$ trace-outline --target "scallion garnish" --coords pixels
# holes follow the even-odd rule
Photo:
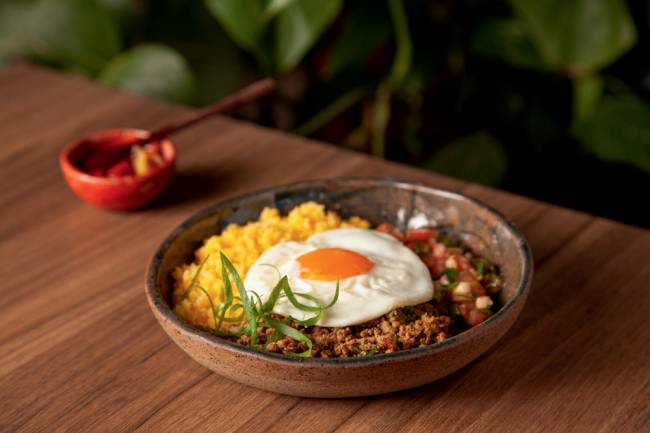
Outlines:
[[[190,294],[192,290],[196,285],[197,280],[200,273],[207,260],[210,256],[208,254],[201,262],[198,267],[187,289],[183,294],[180,299],[180,301],[182,301],[187,298]]]
[[[472,263],[479,274],[483,276],[488,268],[489,264],[487,260],[483,258],[477,258],[472,261]]]
[[[459,273],[457,269],[453,268],[447,268],[442,271],[442,275],[448,276],[447,277],[449,281],[449,285],[452,285],[457,282],[458,275]]]
[[[291,326],[291,322],[300,327],[314,326],[321,318],[324,311],[334,305],[339,297],[340,285],[338,280],[333,298],[326,306],[322,306],[317,298],[308,294],[297,293],[292,290],[286,276],[282,276],[264,303],[258,293],[253,291],[247,292],[239,274],[233,265],[225,255],[221,252],[222,278],[222,289],[219,303],[215,304],[208,291],[197,283],[198,277],[208,257],[203,260],[198,268],[181,300],[187,298],[193,289],[197,288],[208,298],[215,326],[214,333],[220,336],[248,336],[251,347],[258,347],[258,327],[272,328],[273,332],[268,339],[267,343],[279,340],[284,336],[289,337],[306,345],[307,350],[290,355],[301,357],[311,357],[313,342],[299,330]],[[296,309],[315,314],[307,319],[297,319],[289,316],[280,321],[271,316],[278,299],[285,297]],[[224,322],[234,325],[239,325],[241,330],[240,334],[222,333],[221,329]],[[233,283],[237,290],[238,296],[233,295]],[[298,300],[299,298],[312,304],[306,304]],[[232,317],[238,311],[242,311],[238,316]]]

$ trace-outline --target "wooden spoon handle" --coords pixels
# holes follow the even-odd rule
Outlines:
[[[213,115],[229,111],[235,109],[252,101],[270,92],[275,86],[275,81],[270,78],[265,78],[257,81],[214,103],[185,118],[171,123],[152,132],[147,136],[141,138],[132,143],[140,145],[153,141],[160,140],[178,131],[193,125]]]

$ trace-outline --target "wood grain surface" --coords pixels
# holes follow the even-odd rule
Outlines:
[[[147,210],[130,213],[104,212],[78,201],[68,189],[58,169],[57,154],[66,143],[88,132],[115,127],[152,128],[175,118],[189,109],[120,93],[76,77],[22,65],[0,70],[0,292],[0,431],[274,431],[278,432],[445,431],[499,432],[510,431],[650,431],[650,232],[513,195],[345,151],[330,146],[224,118],[213,119],[174,138],[180,149],[179,176],[165,198]],[[216,200],[264,187],[300,180],[341,175],[378,175],[398,177],[463,192],[487,202],[502,211],[524,231],[534,251],[536,271],[530,299],[515,326],[487,355],[448,378],[413,390],[369,398],[340,400],[313,400],[279,395],[246,387],[217,376],[190,360],[160,329],[146,303],[142,287],[145,267],[158,243],[186,217]]]

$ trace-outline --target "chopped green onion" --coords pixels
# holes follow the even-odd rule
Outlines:
[[[202,287],[198,285],[196,287],[204,293],[208,300],[210,305],[213,316],[213,318],[215,325],[215,333],[219,333],[219,329],[217,326],[217,318],[218,314],[217,309],[216,309],[211,297],[207,290]]]
[[[302,357],[310,357],[312,352],[313,342],[306,335],[288,325],[284,323],[268,317],[265,320],[270,326],[279,332],[297,341],[305,343],[308,349],[303,352],[292,354],[289,356]]]
[[[446,268],[441,274],[447,276],[450,282],[450,284],[457,282],[458,275],[459,273],[457,269],[451,268]]]
[[[209,256],[204,259],[200,264],[181,300],[186,298],[195,287],[202,291],[209,301],[215,327],[214,331],[216,335],[233,337],[248,336],[251,347],[258,347],[259,336],[257,331],[258,326],[273,328],[273,333],[267,338],[267,343],[276,341],[286,336],[303,343],[307,346],[308,350],[289,356],[307,357],[311,356],[313,344],[309,337],[290,325],[293,321],[297,326],[308,327],[315,325],[322,317],[323,311],[333,306],[338,300],[340,289],[340,283],[337,279],[335,294],[329,304],[323,307],[317,298],[309,294],[297,293],[293,292],[286,276],[281,278],[271,292],[267,300],[263,302],[260,295],[254,291],[247,292],[239,274],[234,266],[225,255],[221,253],[222,290],[220,296],[221,303],[215,304],[208,291],[197,283],[198,277]],[[279,298],[286,297],[292,305],[302,311],[316,313],[312,316],[302,320],[291,317],[286,317],[280,321],[272,318],[272,311]],[[241,325],[239,332],[223,334],[221,329],[224,322]],[[233,282],[239,293],[236,297],[233,291]],[[309,301],[312,305],[301,303],[298,298]],[[238,315],[233,317],[239,310],[243,311]]]
[[[187,289],[181,297],[180,301],[182,301],[188,297],[192,290],[196,285],[196,282],[201,271],[209,257],[209,255],[207,255],[201,262],[198,267]]]
[[[304,311],[317,312],[321,312],[323,308],[318,304],[316,306],[312,306],[300,303],[297,299],[294,293],[287,284],[284,291],[288,299],[293,306]],[[303,297],[305,297],[303,293]]]
[[[480,275],[484,275],[486,270],[489,266],[489,262],[486,259],[482,258],[477,258],[472,261],[473,265],[477,271]]]
[[[330,303],[326,306],[323,308],[326,309],[331,308],[338,300],[340,289],[340,280],[337,279],[337,285],[336,283],[335,293],[333,298]]]

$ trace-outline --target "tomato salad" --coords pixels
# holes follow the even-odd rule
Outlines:
[[[474,326],[484,321],[495,311],[499,303],[498,295],[502,288],[503,282],[498,268],[487,260],[476,255],[458,240],[432,229],[415,229],[403,233],[390,224],[381,224],[376,230],[390,234],[402,242],[416,253],[427,266],[434,280],[434,302],[439,306],[448,308],[452,314],[462,317],[467,325]]]

